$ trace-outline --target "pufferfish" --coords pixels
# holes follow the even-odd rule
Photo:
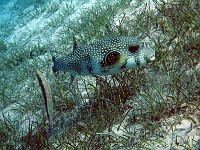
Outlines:
[[[54,64],[52,68],[53,72],[59,71],[63,71],[68,72],[71,76],[71,83],[72,83],[76,75],[84,76],[91,75],[95,75],[100,76],[117,74],[126,70],[133,69],[144,65],[154,60],[155,58],[155,50],[148,46],[143,45],[137,38],[131,37],[124,36],[120,37],[107,37],[99,41],[89,44],[77,46],[74,42],[74,47],[72,52],[71,52],[65,56],[59,57],[57,58],[53,57],[52,59]]]

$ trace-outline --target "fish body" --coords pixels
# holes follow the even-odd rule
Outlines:
[[[72,81],[76,75],[86,76],[89,75],[101,75],[99,76],[107,75],[111,75],[119,73],[130,69],[134,69],[140,66],[142,66],[154,60],[155,58],[155,50],[150,47],[142,45],[137,38],[124,36],[122,37],[108,37],[94,43],[90,44],[77,46],[75,42],[74,50],[70,53],[65,56],[60,57],[52,59],[54,64],[53,68],[52,68],[54,72],[59,71],[63,71],[71,73]]]
[[[45,108],[46,108],[47,115],[49,126],[49,135],[53,134],[52,133],[53,116],[53,102],[52,98],[51,89],[46,79],[43,75],[41,71],[39,70],[38,69],[36,74],[38,81],[41,88],[45,104]]]

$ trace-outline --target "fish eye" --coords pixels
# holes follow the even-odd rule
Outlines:
[[[129,51],[132,53],[136,53],[138,51],[139,47],[139,45],[130,45],[129,47]]]
[[[101,65],[102,67],[109,66],[110,66],[116,63],[120,58],[120,53],[116,51],[112,51],[107,54],[105,56],[102,62],[101,61]]]

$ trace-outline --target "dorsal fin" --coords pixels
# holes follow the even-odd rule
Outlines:
[[[78,47],[74,34],[73,36],[73,43],[74,41],[73,50],[74,50]]]

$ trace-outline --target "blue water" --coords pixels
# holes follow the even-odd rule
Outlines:
[[[55,0],[0,0],[0,41],[3,41],[8,44],[17,42],[18,45],[23,45],[29,41],[36,41],[36,39],[38,43],[46,42],[50,38],[44,34],[42,36],[44,26],[49,28],[44,29],[47,33],[52,35],[58,27],[62,26],[62,23],[58,24],[49,24],[54,18],[54,20],[58,18],[58,14],[62,14],[61,17],[65,15],[62,19],[63,22],[66,21],[71,14],[68,17],[66,14],[68,13],[63,13],[63,8],[64,10],[63,3],[65,7],[72,6],[74,10],[73,15],[70,19],[76,18],[83,11],[91,8],[94,4],[99,2],[101,3],[112,2],[116,0],[59,0],[61,1]],[[52,32],[52,30],[49,31],[50,28],[54,28]],[[41,35],[38,39],[37,35]],[[32,37],[32,39],[29,38]]]
[[[0,40],[2,40],[6,38],[7,36],[11,34],[12,30],[14,30],[15,26],[18,24],[19,24],[20,17],[25,9],[26,9],[31,6],[35,6],[33,7],[35,8],[40,5],[44,3],[44,1],[42,0],[0,0]]]

